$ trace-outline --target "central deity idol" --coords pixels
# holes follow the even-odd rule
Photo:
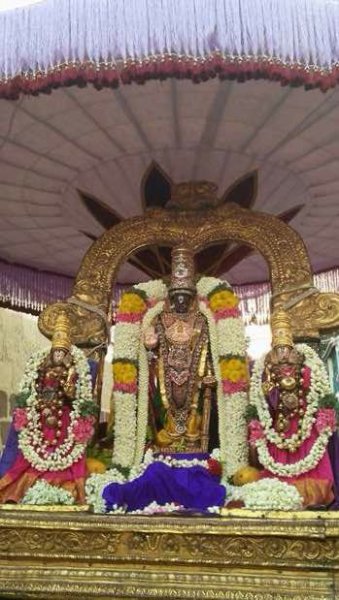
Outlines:
[[[172,250],[172,272],[168,298],[163,311],[155,319],[144,335],[144,344],[148,351],[150,371],[150,392],[154,400],[150,405],[150,425],[154,446],[163,451],[207,452],[208,447],[210,414],[212,390],[215,384],[210,357],[208,338],[208,325],[205,317],[198,309],[194,276],[194,256],[188,248],[178,247]]]

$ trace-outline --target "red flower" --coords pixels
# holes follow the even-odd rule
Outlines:
[[[221,477],[222,473],[222,467],[220,462],[212,458],[209,458],[207,461],[207,466],[208,470],[212,475],[216,476]]]
[[[309,389],[311,384],[311,370],[309,367],[305,366],[302,371],[302,378],[303,380],[302,387],[305,391]]]
[[[91,438],[94,433],[93,420],[92,416],[85,418],[79,418],[75,424],[74,422],[73,429],[73,433],[75,437],[76,442],[81,443],[85,443]]]
[[[263,428],[259,420],[257,419],[253,419],[249,424],[248,429],[249,427],[249,441],[250,445],[255,447],[258,440],[263,438],[264,437],[264,433]]]
[[[14,428],[16,431],[20,431],[22,429],[26,426],[28,422],[27,413],[25,408],[16,408],[13,413],[13,424]]]
[[[318,433],[322,433],[325,429],[330,428],[331,431],[334,431],[336,427],[336,414],[334,409],[330,408],[322,408],[318,410],[316,424],[316,428]]]

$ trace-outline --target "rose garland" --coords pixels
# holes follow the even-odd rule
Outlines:
[[[160,279],[156,281],[137,285],[123,295],[118,307],[113,367],[114,379],[113,391],[115,408],[115,441],[113,462],[125,466],[141,463],[144,450],[146,435],[148,411],[148,369],[147,352],[142,341],[142,333],[162,311],[167,293],[166,287]],[[212,358],[217,384],[217,399],[219,415],[219,431],[222,460],[226,467],[227,476],[231,475],[242,466],[247,465],[247,447],[245,413],[247,401],[248,373],[246,359],[246,344],[243,325],[238,307],[239,301],[227,284],[213,277],[202,277],[198,283],[199,308],[206,318],[208,323]]]
[[[284,438],[274,429],[273,422],[264,393],[262,385],[262,376],[264,365],[264,357],[256,362],[251,380],[251,388],[250,392],[251,404],[250,410],[255,409],[252,413],[255,417],[250,419],[249,426],[249,440],[251,445],[257,449],[260,463],[268,470],[276,475],[287,477],[291,477],[307,472],[316,467],[326,451],[329,439],[336,426],[336,419],[335,408],[329,407],[324,403],[324,399],[331,391],[325,366],[314,350],[305,344],[297,344],[296,349],[305,356],[304,366],[310,370],[311,376],[310,382],[305,385],[305,395],[307,395],[307,406],[302,420],[299,434],[292,434],[288,439]],[[314,426],[318,433],[318,437],[307,456],[293,463],[285,464],[276,461],[269,452],[268,441],[280,449],[285,449],[293,453],[311,434]]]
[[[27,461],[40,472],[53,471],[61,471],[73,465],[84,454],[87,442],[94,433],[93,425],[95,420],[94,416],[96,409],[92,396],[92,382],[87,359],[83,351],[72,345],[71,351],[78,379],[76,385],[76,394],[70,412],[70,420],[65,440],[60,444],[50,451],[49,444],[44,438],[39,425],[40,415],[37,409],[38,398],[35,385],[38,375],[38,368],[44,358],[51,352],[44,350],[33,355],[27,363],[20,389],[17,406],[14,410],[13,417],[14,428],[19,431],[18,440],[19,447]]]

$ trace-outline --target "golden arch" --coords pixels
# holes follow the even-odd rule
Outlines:
[[[184,243],[196,252],[211,244],[227,240],[248,244],[262,254],[268,264],[273,296],[273,306],[285,305],[291,313],[296,337],[316,337],[322,328],[333,328],[339,325],[339,294],[323,294],[314,289],[312,273],[307,251],[303,241],[297,232],[274,216],[244,209],[235,205],[226,205],[207,211],[176,212],[165,210],[151,211],[144,216],[128,219],[107,231],[90,247],[83,260],[74,284],[72,297],[64,303],[55,303],[46,308],[40,316],[39,325],[42,332],[49,337],[53,330],[56,314],[61,310],[68,310],[73,324],[72,333],[75,344],[94,345],[106,338],[105,319],[109,312],[111,293],[120,266],[130,254],[145,246],[157,244],[173,246]]]

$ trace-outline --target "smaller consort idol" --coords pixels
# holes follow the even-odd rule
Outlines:
[[[330,506],[334,500],[334,478],[329,449],[336,434],[336,418],[338,407],[336,397],[332,394],[328,377],[324,364],[315,351],[308,344],[298,344],[294,345],[289,314],[280,308],[272,315],[272,350],[256,363],[252,376],[250,397],[251,403],[248,410],[249,430],[249,442],[262,468],[261,477],[275,478],[295,486],[303,500],[303,507],[320,506]]]
[[[66,313],[61,313],[56,320],[50,351],[40,351],[29,359],[17,398],[7,442],[0,464],[0,503],[6,503],[49,504],[54,493],[56,504],[85,503],[86,447],[93,434],[97,411],[92,392],[92,380],[87,359],[84,352],[71,344],[70,323]],[[42,496],[46,494],[46,503]]]

